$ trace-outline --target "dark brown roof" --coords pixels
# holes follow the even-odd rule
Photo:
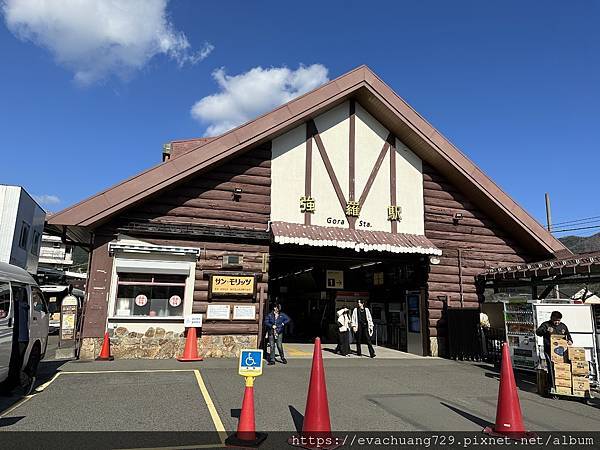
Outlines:
[[[600,252],[591,252],[593,253],[578,254],[556,259],[551,259],[532,263],[508,265],[489,268],[482,272],[478,277],[482,279],[516,279],[542,276],[565,275],[573,275],[578,274],[585,275],[595,273],[600,273]]]
[[[442,251],[424,236],[408,234],[361,230],[352,230],[346,228],[296,224],[276,221],[271,223],[271,228],[275,242],[281,244],[294,244],[321,247],[335,247],[352,249],[358,251],[385,251],[395,253],[414,253],[428,255],[441,255]]]
[[[180,156],[190,151],[201,147],[215,139],[217,137],[205,137],[201,138],[196,138],[184,140],[176,140],[171,142],[171,151],[170,155],[172,159]]]
[[[555,238],[491,180],[472,162],[394,92],[366,66],[361,66],[338,78],[210,141],[202,146],[162,163],[71,207],[53,216],[47,223],[56,226],[74,226],[94,228],[119,212],[176,183],[180,182],[229,158],[270,140],[352,97],[422,159],[442,173],[486,213],[503,225],[514,237],[529,248],[541,254],[570,254],[566,247]]]

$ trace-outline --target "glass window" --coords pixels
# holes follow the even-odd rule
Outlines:
[[[36,231],[34,231],[33,236],[33,240],[32,244],[31,253],[35,255],[38,255],[39,251],[38,247],[39,247],[40,234]]]
[[[31,291],[32,289],[32,298],[34,311],[48,313],[48,306],[42,292],[38,287],[32,286]]]
[[[117,293],[114,312],[115,316],[135,316],[158,317],[183,316],[183,304],[185,289],[186,275],[149,274],[141,273],[118,273]]]
[[[27,246],[30,227],[26,222],[22,222],[22,226],[21,231],[19,242],[19,247],[25,250]]]
[[[0,283],[0,320],[9,316],[10,308],[10,289],[8,283]]]

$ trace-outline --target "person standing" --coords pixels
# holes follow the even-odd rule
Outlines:
[[[287,360],[285,359],[283,347],[283,337],[285,325],[290,322],[290,318],[286,314],[281,312],[281,305],[277,303],[273,306],[273,310],[266,316],[264,323],[267,329],[270,348],[269,359],[268,365],[275,365],[275,345],[277,346],[277,350],[283,364],[287,364]]]
[[[572,338],[567,326],[561,322],[562,318],[562,314],[558,311],[553,311],[551,314],[550,320],[543,322],[536,331],[537,336],[543,337],[544,352],[548,371],[548,390],[554,385],[554,374],[551,355],[551,335],[561,335],[565,337],[569,345],[572,345]]]
[[[336,348],[335,353],[339,353],[343,356],[349,356],[350,352],[350,333],[351,319],[349,315],[349,311],[347,307],[343,307],[337,311],[338,337],[338,344]]]
[[[358,307],[353,310],[351,322],[355,334],[357,354],[358,356],[362,356],[361,348],[361,344],[363,341],[367,344],[370,356],[372,358],[376,357],[370,338],[374,330],[374,325],[369,308],[365,307],[365,301],[359,298],[358,303]]]

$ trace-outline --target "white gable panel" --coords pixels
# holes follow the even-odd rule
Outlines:
[[[387,208],[390,204],[390,158],[388,152],[384,158],[381,166],[375,178],[368,195],[361,209],[360,215],[356,223],[356,229],[375,231],[380,231],[391,232],[391,224],[387,218]]]
[[[305,176],[305,166],[306,126],[302,125],[273,140],[272,145],[271,178],[271,220],[298,223],[304,223],[304,214],[300,212],[299,201],[304,194]]]
[[[345,102],[340,105],[316,117],[314,121],[330,161],[333,167],[341,189],[347,199],[348,198],[349,186],[349,102]],[[319,152],[315,142],[313,144],[313,152]]]
[[[312,175],[312,195],[315,200],[316,204],[315,212],[311,215],[311,225],[316,225],[348,228],[348,222],[345,216],[345,212],[340,203],[321,156],[318,150],[313,142]],[[340,170],[339,166],[336,172]]]
[[[388,130],[384,127],[357,103],[356,106],[356,114],[355,127],[356,131],[355,146],[355,187],[356,199],[360,198],[367,181],[380,153],[388,135]]]
[[[402,207],[402,219],[398,224],[397,231],[403,233],[424,234],[424,212],[422,160],[398,139],[396,139],[396,188],[397,204]]]
[[[271,220],[304,224],[304,213],[300,213],[300,199],[305,193],[306,143],[306,125],[302,125],[273,140],[271,172]],[[399,233],[424,234],[422,163],[420,159],[397,139],[396,146],[396,204],[402,208],[402,219],[396,227]],[[345,199],[349,200],[349,102],[345,102],[314,119],[322,141]],[[355,138],[355,201],[359,200],[388,136],[388,130],[356,103]],[[338,198],[315,141],[312,141],[312,172],[311,195],[315,202],[315,212],[311,214],[311,225],[348,228],[350,223]],[[390,154],[388,150],[383,160],[356,222],[356,229],[363,230],[391,232],[392,226],[387,215],[391,203]]]

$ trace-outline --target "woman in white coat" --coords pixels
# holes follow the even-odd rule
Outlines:
[[[358,301],[358,307],[353,310],[351,322],[352,322],[352,327],[355,333],[356,347],[358,356],[361,356],[361,343],[364,342],[367,344],[370,356],[372,358],[376,356],[370,338],[372,336],[374,329],[374,325],[369,308],[366,308],[364,300],[360,299]]]
[[[337,311],[338,339],[338,345],[335,352],[344,356],[348,356],[350,352],[350,331],[351,321],[348,309],[344,307]]]

